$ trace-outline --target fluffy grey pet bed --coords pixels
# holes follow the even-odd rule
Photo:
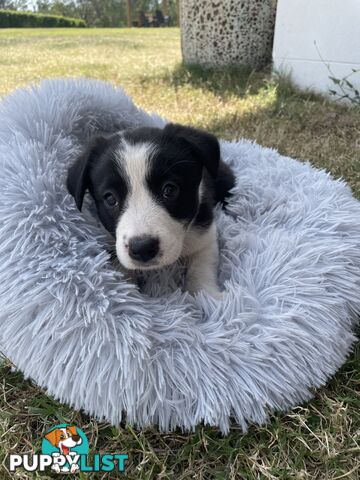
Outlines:
[[[126,281],[107,254],[108,238],[93,214],[89,198],[86,210],[80,214],[65,187],[66,170],[91,135],[98,131],[111,131],[138,125],[164,125],[164,120],[137,109],[123,91],[105,83],[82,79],[45,81],[37,88],[20,90],[6,98],[0,106],[0,310],[1,321],[0,348],[22,372],[58,399],[116,425],[124,418],[138,426],[157,424],[162,431],[176,428],[191,429],[201,422],[219,426],[224,433],[228,430],[231,417],[245,429],[250,422],[264,423],[270,410],[285,410],[311,397],[312,388],[321,386],[342,364],[351,350],[355,337],[352,331],[360,309],[360,206],[345,183],[331,179],[328,174],[247,141],[221,143],[223,158],[236,170],[237,186],[227,211],[217,211],[221,257],[219,279],[227,293],[220,303],[204,295],[194,298],[175,287],[181,284],[183,266],[179,264],[144,277],[142,290]]]

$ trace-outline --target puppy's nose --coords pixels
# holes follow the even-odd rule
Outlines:
[[[80,438],[80,436],[78,435],[72,435],[72,438],[75,442],[79,442]]]
[[[143,262],[147,262],[154,258],[158,254],[159,250],[159,239],[154,237],[148,236],[142,236],[140,237],[134,237],[129,240],[129,255],[132,259]]]

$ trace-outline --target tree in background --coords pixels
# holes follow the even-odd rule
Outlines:
[[[47,0],[38,0],[36,6],[36,10],[40,13],[65,16],[68,17],[81,18],[78,9],[77,5],[75,1],[61,1],[55,0],[51,2]]]
[[[141,12],[153,14],[159,9],[165,17],[170,17],[170,25],[178,25],[178,6],[179,0],[127,0],[131,5],[132,14],[133,20],[135,15],[137,15]]]
[[[132,20],[138,20],[139,12],[149,13],[154,15],[157,10],[161,10],[164,16],[170,16],[172,26],[178,24],[178,0],[0,0],[0,9],[15,10],[27,10],[32,9],[39,13],[57,15],[68,17],[79,18],[84,19],[88,26],[101,27],[121,27],[127,25],[127,7],[129,2],[131,7],[131,16]]]
[[[0,0],[0,9],[9,10],[28,10],[28,1],[26,0]]]
[[[179,25],[179,1],[181,0],[169,0],[167,1],[168,7],[168,13],[170,16],[172,25]]]
[[[88,26],[103,27],[120,27],[126,25],[126,8],[124,0],[41,0],[37,0],[35,9],[40,13],[44,13],[74,17],[84,19]]]
[[[78,0],[78,3],[81,17],[91,26],[112,27],[126,26],[126,6],[124,0]]]

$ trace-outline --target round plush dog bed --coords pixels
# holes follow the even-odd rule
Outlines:
[[[144,276],[141,287],[129,282],[113,262],[108,252],[109,240],[94,213],[90,198],[81,214],[65,187],[67,169],[92,135],[100,131],[112,132],[123,128],[142,125],[162,126],[166,121],[137,109],[123,91],[105,83],[83,79],[46,81],[36,88],[20,90],[6,98],[0,106],[0,349],[22,372],[58,399],[116,425],[123,419],[138,426],[157,424],[162,431],[177,428],[192,429],[200,422],[218,426],[226,433],[232,418],[245,429],[250,422],[263,423],[271,410],[285,410],[309,398],[314,387],[320,387],[343,364],[356,338],[352,332],[360,309],[360,205],[344,182],[332,180],[328,174],[247,141],[221,142],[222,156],[236,172],[237,185],[227,209],[216,212],[221,255],[218,280],[225,290],[223,301],[215,301],[204,293],[194,298],[181,290],[183,266],[178,264]]]

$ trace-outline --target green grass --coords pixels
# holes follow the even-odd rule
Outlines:
[[[179,30],[175,29],[122,30],[104,29],[28,29],[24,30],[0,30],[0,95],[4,95],[19,87],[46,77],[83,75],[122,84],[140,106],[155,111],[171,120],[203,127],[224,138],[247,137],[281,152],[327,169],[336,177],[343,176],[350,184],[356,196],[360,197],[360,109],[344,107],[309,93],[300,93],[287,81],[273,78],[270,73],[231,69],[219,71],[206,71],[181,67]],[[7,361],[0,368],[1,387],[0,406],[0,480],[11,478],[37,478],[36,474],[9,475],[5,459],[9,452],[30,453],[39,449],[44,432],[56,423],[71,422],[84,429],[94,451],[111,452],[127,452],[130,456],[126,479],[202,479],[206,480],[243,479],[358,479],[360,466],[360,350],[359,345],[346,364],[327,386],[316,392],[313,400],[286,413],[273,415],[268,425],[261,427],[252,426],[246,436],[234,425],[229,435],[223,438],[217,429],[199,426],[194,433],[160,435],[156,429],[137,431],[125,425],[119,429],[103,424],[54,401],[12,369]]]

